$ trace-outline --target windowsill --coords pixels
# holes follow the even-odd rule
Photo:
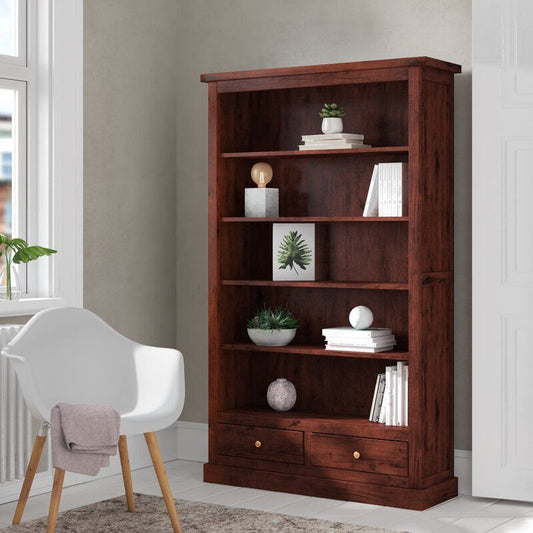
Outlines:
[[[5,317],[27,315],[31,315],[42,310],[55,307],[61,307],[66,305],[64,298],[25,298],[15,302],[10,303],[4,302],[0,302],[0,317]]]

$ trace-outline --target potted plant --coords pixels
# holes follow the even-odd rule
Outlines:
[[[342,119],[346,114],[342,106],[335,103],[325,104],[319,115],[322,119],[322,131],[324,134],[341,133],[343,130],[343,123]]]
[[[36,259],[42,256],[48,256],[57,252],[55,250],[39,246],[29,246],[27,242],[20,238],[10,238],[6,235],[0,234],[0,257],[4,257],[5,266],[0,274],[0,301],[11,302],[16,301],[20,298],[22,290],[16,270],[13,264],[27,263]]]
[[[264,306],[258,309],[254,317],[247,321],[247,330],[250,338],[257,346],[283,346],[287,345],[294,339],[298,323],[289,310],[279,307],[273,308]]]

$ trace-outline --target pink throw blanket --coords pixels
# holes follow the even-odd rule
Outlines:
[[[120,415],[112,408],[106,405],[88,404],[74,404],[59,403],[52,408],[51,416],[52,466],[71,472],[88,475],[96,475],[102,467],[109,466],[110,456],[117,454],[120,431]]]

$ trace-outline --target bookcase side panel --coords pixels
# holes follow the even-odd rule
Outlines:
[[[410,72],[409,99],[410,116],[409,127],[409,191],[410,195],[409,266],[410,295],[409,300],[410,374],[410,424],[411,428],[410,469],[412,486],[422,487],[452,475],[453,439],[453,79],[452,75],[437,75],[433,72],[426,73],[423,68],[411,68]]]

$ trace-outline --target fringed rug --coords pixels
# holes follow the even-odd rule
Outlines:
[[[184,533],[323,533],[327,532],[352,533],[394,533],[389,530],[303,518],[199,502],[177,500],[177,506]],[[155,496],[136,494],[137,511],[133,513],[127,512],[124,497],[112,499],[64,512],[59,516],[56,533],[173,533],[163,499]],[[1,533],[20,533],[24,532],[43,533],[46,529],[46,517],[0,530]]]

